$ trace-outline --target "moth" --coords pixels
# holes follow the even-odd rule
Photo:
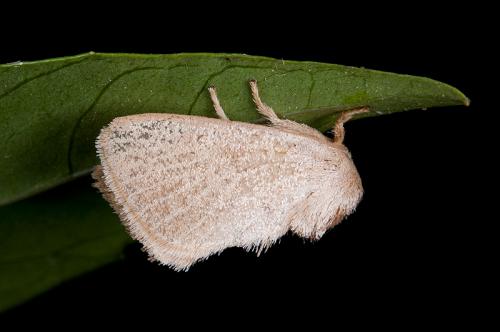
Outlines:
[[[246,123],[229,120],[219,102],[215,87],[208,89],[218,119],[174,114],[140,114],[115,118],[110,124],[102,129],[96,141],[97,152],[101,162],[94,170],[95,185],[118,214],[122,222],[132,237],[141,242],[151,259],[177,270],[186,270],[195,263],[229,247],[240,247],[260,253],[289,231],[309,239],[319,239],[328,230],[354,211],[363,196],[362,182],[348,150],[343,144],[344,134],[344,123],[357,114],[367,112],[368,108],[361,108],[342,113],[334,126],[335,138],[331,139],[309,126],[278,117],[271,107],[262,102],[256,80],[250,80],[250,86],[253,100],[259,113],[268,120],[269,126]]]

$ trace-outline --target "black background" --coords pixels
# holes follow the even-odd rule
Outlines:
[[[431,319],[441,323],[474,321],[472,312],[488,313],[482,305],[493,293],[486,285],[490,267],[496,263],[490,259],[493,246],[489,229],[495,218],[485,214],[495,194],[484,190],[494,188],[492,173],[486,159],[498,150],[486,146],[493,141],[491,114],[493,64],[488,13],[457,6],[438,10],[435,6],[395,8],[374,12],[371,8],[335,9],[306,4],[275,9],[243,3],[233,7],[210,4],[202,8],[194,4],[181,8],[127,8],[135,15],[122,16],[121,12],[94,7],[83,12],[77,7],[61,15],[20,17],[5,25],[1,43],[0,62],[26,61],[88,52],[174,53],[179,52],[233,52],[295,60],[307,60],[342,64],[429,77],[454,85],[471,99],[471,105],[408,112],[351,122],[346,125],[346,141],[363,180],[365,195],[356,212],[316,243],[309,243],[289,234],[259,258],[240,249],[230,249],[195,266],[187,273],[178,273],[148,262],[138,244],[126,248],[124,260],[70,281],[6,313],[3,317],[15,322],[35,315],[47,318],[102,315],[121,320],[143,315],[165,323],[181,321],[188,327],[196,323],[223,325],[231,318],[240,319],[238,327],[256,324],[267,318],[311,326],[321,321],[332,322],[348,313],[352,324],[402,321],[409,325],[424,324]]]

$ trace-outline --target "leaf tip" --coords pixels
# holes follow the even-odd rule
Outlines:
[[[471,102],[469,98],[463,93],[455,87],[449,86],[453,89],[454,93],[458,98],[458,99],[461,103],[463,105],[467,107],[469,107]]]
[[[450,102],[452,102],[448,105],[462,105],[467,107],[470,106],[470,99],[463,93],[458,89],[450,85],[443,83],[439,82],[441,83],[443,88],[447,91],[443,97],[449,101]]]
[[[467,98],[464,94],[464,106],[469,107],[471,102],[469,98]]]

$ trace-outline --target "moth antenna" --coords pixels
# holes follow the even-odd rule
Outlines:
[[[218,117],[223,120],[229,120],[220,104],[217,94],[215,86],[211,85],[213,86],[209,86],[208,89],[214,108]]]
[[[334,126],[334,131],[335,135],[333,141],[335,143],[337,143],[342,144],[344,140],[345,134],[344,123],[345,123],[351,119],[354,115],[369,112],[369,110],[366,106],[362,108],[355,109],[345,112],[343,112],[339,117],[336,122]]]

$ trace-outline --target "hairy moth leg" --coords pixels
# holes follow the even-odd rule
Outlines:
[[[216,88],[214,86],[210,86],[208,89],[216,113],[220,119],[225,120],[229,120],[220,104],[219,100],[217,96]]]
[[[259,113],[261,114],[272,123],[275,124],[279,123],[281,121],[277,116],[271,107],[264,103],[262,101],[260,97],[258,88],[256,80],[250,80],[249,82],[251,90],[253,100],[256,106]]]
[[[335,143],[339,143],[342,144],[345,136],[344,122],[345,123],[351,119],[354,115],[368,112],[370,110],[366,107],[361,107],[363,108],[359,108],[344,112],[340,115],[335,124],[333,130],[335,135],[333,140]]]

